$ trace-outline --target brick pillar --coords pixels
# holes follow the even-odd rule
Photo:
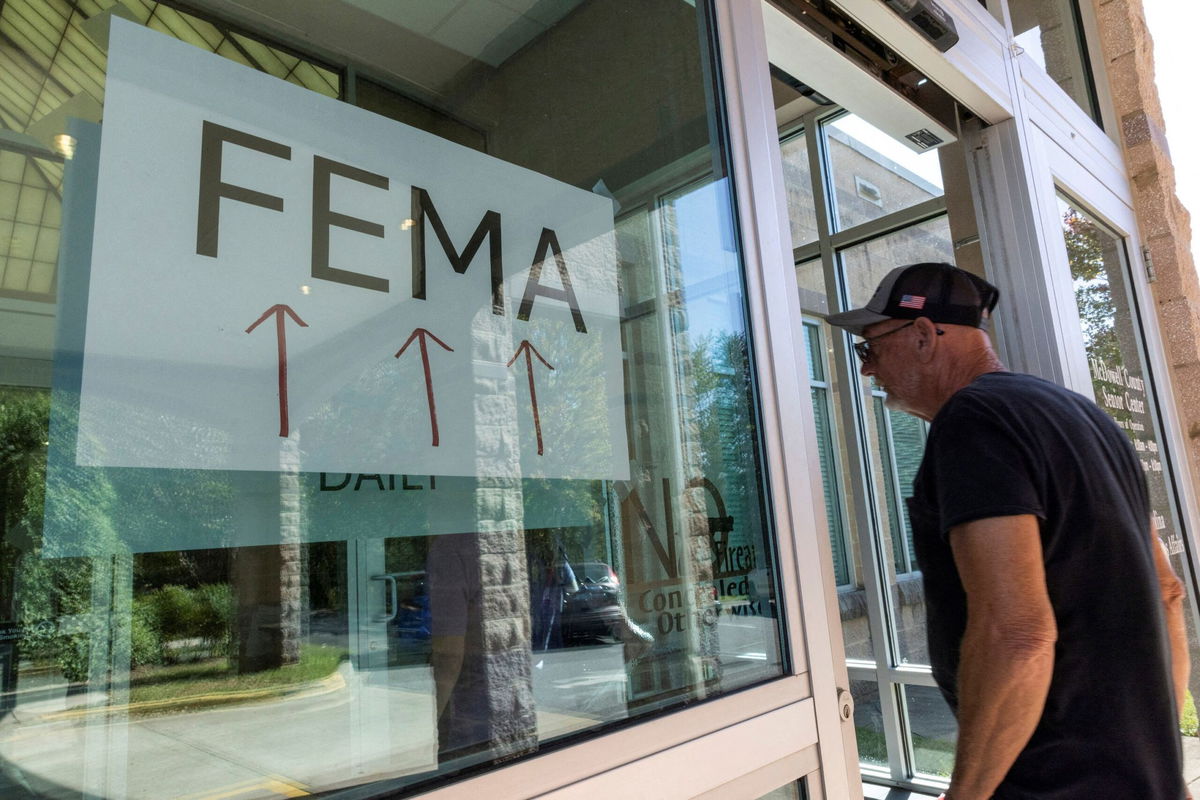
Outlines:
[[[296,432],[281,444],[281,459],[279,479],[280,527],[280,599],[281,661],[285,664],[299,663],[303,614],[302,600],[306,593],[306,577],[301,556],[302,526],[299,446]]]
[[[492,755],[500,759],[536,750],[537,743],[536,719],[532,685],[529,589],[524,538],[524,512],[515,392],[501,386],[513,380],[512,373],[489,366],[506,364],[516,349],[508,317],[492,317],[490,330],[475,333],[472,349],[476,363],[482,365],[474,378],[481,387],[475,407],[476,457],[478,474],[494,477],[479,479],[475,501],[478,530],[478,554],[481,580],[480,605],[484,674]]]
[[[1200,286],[1191,252],[1190,216],[1175,194],[1175,173],[1165,135],[1165,125],[1154,77],[1153,44],[1145,23],[1142,0],[1093,0],[1101,30],[1101,48],[1105,58],[1114,108],[1120,122],[1119,134],[1132,187],[1134,208],[1144,245],[1148,248],[1157,277],[1151,285],[1157,319],[1165,341],[1165,354],[1170,370],[1170,387],[1188,445],[1186,454],[1193,477],[1200,477]],[[1172,557],[1172,564],[1188,585],[1188,635],[1193,665],[1200,656],[1200,617],[1183,555]],[[1193,669],[1189,686],[1194,697],[1200,697],[1200,670]]]
[[[302,634],[303,600],[306,579],[301,558],[302,524],[298,441],[294,435],[281,443],[280,470],[278,476],[279,544],[275,546],[241,547],[232,552],[231,579],[236,603],[237,649],[236,658],[239,672],[246,673],[275,668],[299,662]],[[268,494],[241,497],[240,503],[258,503],[266,501]]]
[[[1190,216],[1176,197],[1174,170],[1167,145],[1162,111],[1154,80],[1153,45],[1147,29],[1141,0],[1093,0],[1101,32],[1101,48],[1105,58],[1113,104],[1120,123],[1120,138],[1133,188],[1134,207],[1144,244],[1148,247],[1158,279],[1151,285],[1171,373],[1171,388],[1189,444],[1188,455],[1193,475],[1200,475],[1200,286],[1190,249],[1191,239]]]

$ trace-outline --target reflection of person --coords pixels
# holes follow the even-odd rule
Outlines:
[[[481,607],[482,584],[478,536],[474,534],[438,535],[431,540],[426,566],[429,590],[432,642],[431,660],[436,688],[439,752],[445,758],[484,751],[489,745],[489,708],[483,649]]]
[[[1149,526],[1148,490],[1137,458],[1125,434],[1090,400],[1036,377],[1005,371],[982,330],[999,296],[993,285],[948,264],[916,264],[889,272],[866,307],[830,316],[829,322],[866,338],[856,345],[863,372],[888,392],[888,406],[932,422],[927,446],[909,504],[915,544],[926,587],[929,647],[935,679],[959,718],[956,761],[947,797],[956,800],[1027,798],[1177,800],[1185,796],[1176,712],[1186,689],[1188,659],[1182,612],[1182,588]]]

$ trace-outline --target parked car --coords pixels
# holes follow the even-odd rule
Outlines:
[[[629,661],[643,654],[653,646],[654,638],[629,618],[620,596],[620,579],[610,565],[602,562],[580,562],[559,565],[554,585],[554,608],[541,623],[558,629],[540,632],[535,624],[533,646],[537,649],[593,644],[624,644]],[[390,623],[390,661],[401,664],[416,663],[428,659],[434,610],[430,602],[427,577],[423,571],[390,574],[396,582],[397,609]]]
[[[619,627],[627,616],[621,603],[619,578],[609,565],[599,562],[578,562],[570,565],[578,588],[564,593],[561,617],[563,645],[614,641],[614,627]]]

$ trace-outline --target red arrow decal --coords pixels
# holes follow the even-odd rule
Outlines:
[[[246,329],[247,334],[251,332],[273,314],[276,316],[277,347],[278,355],[278,391],[279,401],[280,437],[286,438],[289,434],[287,385],[287,360],[284,316],[290,316],[300,327],[309,327],[288,305],[276,304],[265,311],[262,316]]]
[[[430,366],[426,338],[431,338],[446,351],[453,352],[453,348],[447,345],[435,335],[426,329],[418,327],[412,333],[405,342],[395,354],[395,358],[399,358],[415,338],[418,340],[423,369],[432,434],[432,446],[439,447],[439,433],[436,408],[431,379]]]
[[[554,370],[553,366],[549,364],[528,340],[523,340],[507,366],[511,367],[520,355],[524,353],[525,357],[532,411],[536,434],[538,455],[543,455],[543,443],[534,377],[532,356],[536,356],[539,361],[550,370]]]

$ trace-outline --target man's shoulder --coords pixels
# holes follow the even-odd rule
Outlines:
[[[981,375],[954,393],[943,406],[933,422],[969,412],[974,409],[987,410],[997,407],[1002,407],[1029,397],[1045,390],[1042,384],[1049,383],[1030,374],[1011,372],[994,372]]]
[[[1088,398],[1046,379],[1027,373],[1000,371],[982,374],[954,394],[948,402],[946,407],[980,405],[991,406],[1026,403],[1061,403],[1075,405],[1081,402],[1092,404]]]
[[[1040,439],[1043,435],[1100,437],[1107,440],[1127,443],[1127,438],[1112,418],[1096,404],[1094,399],[1035,375],[1013,372],[996,372],[982,375],[954,395],[943,407],[933,422],[933,428],[947,430],[976,429],[979,425],[988,423]]]
[[[974,428],[977,423],[1017,424],[1024,430],[1044,424],[1056,427],[1099,417],[1107,418],[1091,399],[1043,378],[1031,374],[1015,372],[994,372],[981,375],[953,395],[934,418],[932,428],[958,428],[964,425]]]

